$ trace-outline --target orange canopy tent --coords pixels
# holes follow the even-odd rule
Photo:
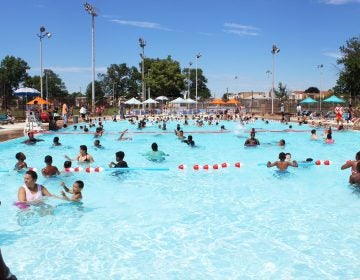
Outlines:
[[[226,104],[229,105],[240,105],[240,102],[238,100],[234,99],[231,99],[227,101]]]
[[[35,104],[42,105],[48,105],[51,103],[41,97],[36,97],[36,98],[26,103],[29,105],[33,105]]]
[[[222,99],[216,99],[212,100],[209,104],[214,105],[226,105],[226,101],[225,103]]]

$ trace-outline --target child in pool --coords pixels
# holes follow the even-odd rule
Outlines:
[[[79,180],[77,181],[75,181],[72,187],[72,189],[70,189],[66,186],[64,182],[61,182],[60,185],[63,186],[64,190],[68,193],[70,193],[73,195],[69,198],[64,191],[61,191],[62,198],[65,200],[77,202],[80,202],[82,198],[82,194],[81,192],[83,189],[84,185],[83,181]]]
[[[26,159],[26,157],[24,153],[20,152],[18,152],[15,157],[18,161],[15,165],[14,169],[18,171],[20,171],[20,170],[28,167],[25,161]]]

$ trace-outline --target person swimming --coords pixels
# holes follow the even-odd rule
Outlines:
[[[148,160],[153,161],[161,161],[165,160],[165,156],[169,156],[170,155],[165,153],[165,152],[158,150],[158,144],[154,142],[153,144],[152,142],[151,148],[152,150],[144,154],[148,159]]]
[[[283,152],[282,151],[279,155],[279,161],[276,161],[272,163],[269,161],[268,160],[267,167],[269,168],[275,166],[280,170],[283,171],[287,169],[289,167],[287,166],[298,167],[298,165],[296,161],[295,160],[291,162],[286,161],[286,154]]]

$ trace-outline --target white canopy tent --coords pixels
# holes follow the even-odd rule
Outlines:
[[[158,104],[159,102],[151,98],[148,99],[141,104]]]
[[[142,104],[141,101],[140,101],[135,98],[132,98],[124,102],[124,104],[133,105],[140,105]]]
[[[186,102],[183,98],[179,97],[174,100],[170,101],[171,104],[186,104]]]

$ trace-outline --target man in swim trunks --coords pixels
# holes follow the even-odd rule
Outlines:
[[[357,163],[360,162],[360,151],[356,153],[355,160],[350,160],[346,161],[346,163],[341,166],[341,170],[343,170],[351,167],[351,173],[354,174],[358,173],[357,167]]]
[[[279,155],[279,161],[276,161],[272,163],[269,161],[268,160],[267,167],[271,167],[276,166],[279,170],[283,171],[287,169],[289,167],[287,166],[298,167],[298,165],[296,161],[295,160],[291,162],[285,161],[286,157],[286,154],[283,152],[282,151]]]

